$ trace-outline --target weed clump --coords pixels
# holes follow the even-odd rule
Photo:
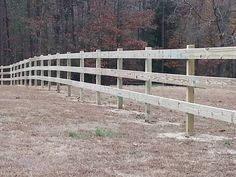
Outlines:
[[[80,138],[80,134],[76,132],[69,132],[69,137],[75,139],[79,139]]]
[[[103,138],[107,137],[111,138],[113,135],[112,131],[105,129],[101,128],[97,128],[95,132],[96,136],[99,137],[103,137]]]

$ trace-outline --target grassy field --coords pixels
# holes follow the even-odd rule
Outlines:
[[[95,106],[95,93],[86,91],[83,103],[79,102],[79,89],[73,88],[73,97],[66,97],[66,88],[62,87],[62,93],[57,94],[55,90],[50,92],[45,88],[33,88],[1,86],[0,91],[0,176],[42,176],[46,177],[61,176],[99,176],[103,177],[110,176],[118,176],[131,177],[135,176],[182,177],[198,177],[202,176],[215,177],[236,176],[236,126],[218,121],[200,118],[196,118],[195,131],[195,137],[185,137],[185,114],[157,107],[152,107],[151,119],[153,123],[144,123],[144,105],[126,99],[124,110],[116,110],[116,98],[102,94],[102,106]],[[196,89],[196,102],[205,104],[236,110],[236,90]],[[183,100],[185,99],[185,89],[180,87],[170,87],[158,86],[153,89],[153,94]],[[127,89],[143,92],[144,88],[140,86],[126,86]]]

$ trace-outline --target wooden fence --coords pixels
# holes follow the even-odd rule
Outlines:
[[[117,107],[122,110],[123,104],[123,98],[131,99],[145,104],[145,109],[146,119],[148,119],[150,112],[150,105],[159,106],[170,109],[183,112],[187,114],[186,123],[186,132],[192,135],[194,128],[194,116],[214,119],[236,124],[236,111],[198,104],[194,103],[194,88],[225,88],[227,87],[236,88],[236,78],[207,77],[199,76],[195,76],[195,62],[197,59],[204,60],[218,59],[222,60],[229,59],[236,60],[236,47],[212,48],[195,48],[191,44],[185,49],[152,50],[150,47],[144,50],[124,51],[121,48],[116,51],[106,51],[87,52],[59,54],[35,57],[24,60],[13,64],[9,66],[1,66],[1,84],[18,85],[26,85],[31,86],[35,85],[48,86],[49,90],[51,89],[51,83],[57,83],[57,92],[60,92],[60,84],[68,85],[68,96],[71,96],[71,86],[80,87],[80,98],[83,99],[83,90],[88,89],[96,92],[96,103],[101,105],[101,97],[100,93],[106,93],[117,97]],[[172,84],[186,87],[186,101],[183,101],[151,95],[152,83],[159,83]],[[169,74],[152,72],[152,61],[158,59],[167,59],[165,60],[177,59],[186,61],[186,75]],[[145,93],[136,92],[123,89],[123,78],[135,79],[145,81]],[[145,71],[123,70],[123,59],[145,59]],[[101,85],[101,76],[111,76],[117,78],[117,88]],[[101,68],[101,59],[117,59],[117,69]],[[96,84],[88,83],[84,82],[84,74],[89,74],[96,75]],[[96,68],[84,67],[85,59],[96,59]],[[71,79],[71,73],[80,73],[78,81]],[[72,60],[79,60],[79,66],[71,66]],[[67,78],[61,78],[61,72],[66,72]],[[62,64],[61,60],[66,60],[66,66]],[[51,72],[56,72],[56,75],[53,77]]]

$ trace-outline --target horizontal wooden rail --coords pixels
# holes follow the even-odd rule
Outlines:
[[[236,60],[236,47],[220,47],[216,48],[204,48],[182,49],[176,49],[154,50],[144,50],[122,51],[112,51],[106,52],[108,51],[95,52],[73,53],[71,53],[61,54],[57,56],[56,54],[54,55],[40,56],[28,59],[15,63],[15,66],[30,62],[31,61],[45,60],[66,59],[78,59],[82,58],[86,59],[90,58],[113,59],[121,58],[126,59],[142,59],[146,58],[159,59],[180,59],[184,60],[189,59],[205,59],[209,60],[210,59],[214,60],[219,59],[225,59]],[[4,68],[10,68],[10,66],[4,66]]]
[[[11,64],[10,66],[0,66],[0,69],[10,69],[11,68]]]
[[[194,76],[190,76],[175,74],[156,73],[150,72],[135,71],[129,70],[124,70],[108,69],[102,68],[96,69],[98,68],[83,67],[85,68],[78,67],[56,66],[45,66],[41,67],[40,66],[36,67],[26,68],[13,72],[12,73],[22,72],[36,70],[42,70],[46,71],[48,70],[53,71],[57,71],[79,73],[83,73],[96,75],[100,75],[116,77],[132,79],[144,81],[150,80],[153,82],[169,84],[183,86],[189,86],[197,88],[236,88],[236,78],[228,78],[216,77]]]
[[[8,75],[12,72],[4,72],[0,74],[1,75]]]
[[[121,89],[114,88],[109,86],[98,85],[94,84],[81,82],[70,80],[60,78],[50,77],[34,76],[30,76],[32,77],[27,77],[27,79],[34,79],[63,84],[81,88],[104,93],[129,99],[144,103],[148,103],[154,105],[163,107],[174,110],[192,114],[203,117],[207,118],[211,118],[217,120],[226,121],[224,122],[232,123],[236,124],[236,111],[219,108],[193,103],[167,98],[161,97],[159,96],[149,95],[137,92]],[[14,78],[17,79],[24,79],[24,77],[20,77],[22,78]]]
[[[0,80],[7,81],[11,81],[13,79],[9,78],[3,78]]]

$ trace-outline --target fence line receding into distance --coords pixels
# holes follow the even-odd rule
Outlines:
[[[71,86],[80,87],[80,98],[83,99],[83,90],[88,89],[96,92],[96,104],[101,104],[101,93],[109,94],[117,97],[117,107],[122,110],[123,104],[123,98],[131,99],[145,104],[145,111],[147,121],[151,111],[149,105],[161,106],[170,109],[183,112],[187,114],[186,123],[186,132],[189,134],[193,133],[194,127],[194,116],[215,119],[230,123],[236,124],[236,111],[194,103],[194,88],[236,88],[236,78],[209,77],[201,76],[195,76],[195,61],[198,59],[204,60],[219,59],[227,59],[236,60],[236,47],[206,48],[195,48],[191,44],[185,49],[152,50],[150,47],[143,50],[123,51],[122,49],[107,52],[98,50],[95,52],[87,52],[59,54],[35,57],[24,60],[13,64],[9,66],[1,66],[1,85],[5,84],[12,85],[30,85],[28,86],[39,85],[44,86],[47,84],[50,91],[52,83],[57,83],[57,92],[60,92],[60,84],[68,85],[68,96],[71,96]],[[173,59],[186,60],[186,75],[169,74],[152,72],[152,61],[156,59],[164,59],[169,60]],[[155,82],[182,86],[186,86],[186,101],[182,101],[153,95],[151,93],[152,83],[156,83]],[[123,78],[145,81],[145,93],[136,92],[123,89]],[[123,70],[123,59],[141,59],[145,60],[145,71]],[[111,76],[117,78],[117,88],[101,85],[101,76]],[[117,59],[117,69],[101,68],[101,59]],[[88,83],[84,82],[84,74],[91,74],[96,76],[96,84]],[[86,59],[96,59],[96,68],[86,67],[84,64]],[[78,81],[72,80],[72,73],[79,73]],[[79,60],[79,66],[72,66],[72,60]],[[67,78],[61,78],[61,72],[67,72]],[[61,60],[67,60],[65,67],[61,65]],[[52,72],[56,73],[54,78]]]

